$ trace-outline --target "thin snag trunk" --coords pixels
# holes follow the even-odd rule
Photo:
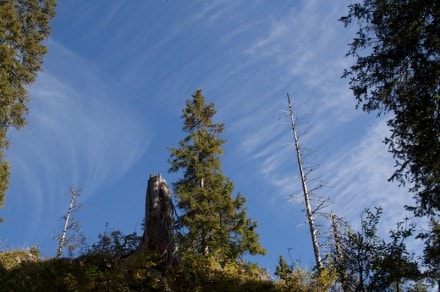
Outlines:
[[[292,107],[289,94],[287,93],[288,104],[289,108],[289,113],[291,121],[291,125],[293,133],[297,158],[300,174],[305,203],[307,219],[309,224],[310,231],[316,264],[318,270],[323,270],[323,264],[321,258],[317,236],[317,232],[314,221],[314,216],[312,210],[310,201],[309,192],[307,188],[307,181],[305,173],[303,168],[303,164],[300,149],[299,141],[296,129],[293,111],[293,107]]]
[[[66,216],[64,217],[65,221],[62,233],[61,232],[59,244],[57,249],[56,258],[60,258],[62,254],[62,249],[65,244],[67,231],[69,228],[69,223],[72,212],[76,210],[78,207],[76,204],[77,198],[79,195],[80,191],[72,187],[70,190],[71,197],[69,207]]]

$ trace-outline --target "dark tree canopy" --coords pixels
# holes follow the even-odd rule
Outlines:
[[[438,214],[440,207],[440,1],[436,0],[415,1],[411,0],[392,1],[388,0],[364,0],[363,2],[350,5],[348,15],[340,19],[346,26],[355,21],[359,29],[347,55],[355,57],[355,62],[342,76],[350,79],[351,88],[356,98],[364,111],[376,111],[380,114],[390,112],[390,118],[387,123],[391,130],[391,135],[384,140],[395,159],[395,171],[389,180],[395,180],[403,185],[408,182],[417,202],[417,206],[408,208],[418,216]]]
[[[235,185],[223,174],[220,159],[223,152],[222,145],[226,142],[219,137],[224,131],[224,125],[211,121],[216,112],[213,103],[207,105],[201,90],[197,90],[192,96],[192,99],[186,101],[186,107],[183,111],[182,118],[184,122],[183,130],[189,134],[179,142],[179,147],[170,149],[170,172],[183,171],[183,177],[174,184],[178,207],[182,212],[176,223],[178,246],[189,254],[211,256],[223,263],[228,260],[233,260],[247,252],[251,254],[262,254],[265,250],[259,245],[256,229],[256,223],[248,218],[244,207],[245,199],[240,193],[235,198],[231,195]]]
[[[8,147],[7,132],[10,127],[19,128],[25,126],[25,116],[28,110],[27,105],[28,100],[27,91],[25,86],[35,81],[36,76],[42,65],[43,57],[48,50],[43,42],[51,33],[50,20],[54,17],[56,4],[55,0],[0,0],[0,7],[0,208],[4,203],[4,197],[8,186],[9,172],[9,164],[3,159],[3,149]]]
[[[432,231],[420,234],[419,237],[425,240],[424,258],[423,259],[426,269],[425,273],[427,274],[427,277],[432,279],[432,280],[437,282],[438,287],[440,287],[440,222],[431,217],[430,227]]]

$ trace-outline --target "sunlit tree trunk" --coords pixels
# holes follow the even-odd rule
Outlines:
[[[318,240],[317,237],[317,232],[314,220],[314,217],[311,206],[309,193],[307,187],[307,181],[303,166],[298,136],[296,130],[294,117],[293,108],[291,103],[289,94],[287,94],[288,104],[289,108],[289,112],[294,139],[298,165],[301,179],[302,187],[304,198],[307,218],[309,225],[312,242],[315,259],[318,270],[323,269],[323,265],[320,253]]]
[[[71,197],[69,207],[66,216],[64,216],[65,222],[64,220],[64,225],[63,230],[60,236],[60,239],[59,244],[57,249],[56,258],[60,258],[62,253],[62,249],[66,242],[66,237],[69,226],[73,226],[70,221],[72,212],[76,210],[80,207],[77,203],[77,198],[80,194],[80,191],[74,188],[71,188],[70,191]],[[74,227],[71,228],[75,229]]]

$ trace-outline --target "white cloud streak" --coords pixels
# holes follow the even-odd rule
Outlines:
[[[333,155],[324,166],[323,172],[326,173],[325,178],[331,187],[332,198],[336,203],[336,209],[347,218],[358,218],[364,208],[372,208],[376,206],[383,206],[385,212],[382,219],[386,222],[395,222],[403,219],[402,213],[404,205],[411,203],[411,197],[404,188],[398,188],[396,184],[391,183],[387,181],[393,172],[393,160],[391,155],[387,150],[386,146],[382,141],[389,133],[384,120],[380,120],[371,127],[357,145],[350,146],[348,145]]]
[[[298,173],[293,145],[286,145],[286,142],[292,142],[291,129],[287,118],[278,122],[277,115],[284,115],[278,111],[287,108],[284,89],[295,88],[295,92],[290,92],[295,104],[295,113],[301,122],[304,116],[307,120],[306,124],[299,123],[298,131],[308,133],[301,138],[302,146],[311,148],[318,153],[321,166],[315,172],[330,188],[323,188],[318,195],[329,198],[336,203],[330,207],[357,227],[363,208],[384,207],[383,222],[387,222],[382,231],[383,235],[405,217],[404,205],[411,203],[412,199],[407,190],[387,181],[393,172],[393,160],[382,141],[388,134],[385,121],[365,118],[364,113],[355,110],[355,101],[345,81],[340,79],[343,69],[347,67],[350,61],[345,58],[349,34],[341,34],[344,26],[336,21],[343,13],[346,3],[323,3],[323,1],[304,1],[295,8],[295,12],[284,18],[273,19],[263,35],[253,41],[245,52],[248,59],[257,64],[268,64],[266,72],[261,73],[260,80],[278,78],[279,82],[272,92],[258,92],[259,100],[248,97],[257,92],[247,92],[248,100],[238,102],[256,110],[234,109],[243,112],[234,123],[233,131],[240,131],[240,149],[244,156],[258,164],[260,172],[275,189],[275,196],[263,198],[271,201],[276,210],[292,208],[289,204],[279,205],[279,197],[285,198],[301,193],[299,179],[293,177]]]
[[[62,60],[69,65],[61,69],[59,64],[50,64],[51,60],[47,60],[49,69],[40,75],[36,83],[29,90],[31,100],[27,126],[11,136],[12,146],[8,154],[12,169],[11,187],[8,196],[19,197],[33,206],[34,217],[36,224],[44,216],[54,212],[59,214],[59,206],[66,206],[68,188],[73,185],[83,190],[83,201],[111,181],[115,181],[127,172],[141,157],[148,145],[150,131],[145,123],[140,123],[140,118],[123,103],[122,96],[118,98],[107,83],[92,74],[98,69],[92,67],[52,40],[49,45],[50,50],[58,51],[57,61]],[[75,76],[75,83],[81,85],[74,88],[69,76]]]

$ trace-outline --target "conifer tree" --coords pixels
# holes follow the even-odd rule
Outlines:
[[[350,5],[348,15],[339,19],[347,26],[353,23],[359,28],[350,46],[348,55],[355,58],[355,63],[344,71],[343,78],[349,78],[349,83],[355,97],[364,111],[370,112],[374,111],[380,114],[390,113],[387,123],[390,128],[390,135],[384,140],[395,159],[395,171],[390,180],[398,182],[402,185],[408,185],[418,205],[407,207],[418,216],[439,216],[440,212],[440,41],[440,2],[436,0],[415,1],[405,0],[398,1],[384,0],[364,0]]]
[[[229,260],[235,260],[240,256],[247,252],[251,254],[264,254],[265,250],[261,247],[256,229],[257,223],[247,217],[245,205],[245,197],[240,194],[233,198],[234,184],[223,174],[221,165],[222,145],[226,142],[219,137],[225,129],[224,124],[215,123],[211,120],[216,113],[213,103],[205,104],[205,98],[199,88],[186,103],[182,118],[184,122],[183,130],[189,134],[179,142],[179,147],[170,149],[170,167],[169,172],[183,171],[183,177],[173,184],[178,206],[182,213],[176,221],[178,249],[193,254],[213,257],[222,264]]]
[[[43,56],[48,51],[43,42],[49,35],[51,31],[49,22],[54,17],[56,4],[55,0],[0,0],[0,208],[4,203],[4,197],[8,186],[9,174],[9,163],[4,160],[3,151],[8,145],[7,132],[10,127],[20,128],[24,126],[28,100],[26,86],[34,81],[37,73],[41,68]]]

